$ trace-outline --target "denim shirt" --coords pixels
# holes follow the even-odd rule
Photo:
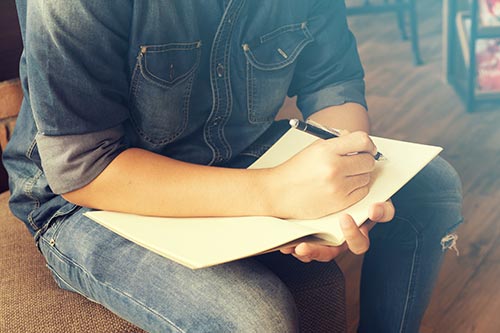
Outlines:
[[[25,48],[21,59],[20,74],[25,95],[13,137],[4,154],[4,162],[10,177],[11,211],[26,223],[33,234],[39,233],[56,216],[67,214],[77,207],[62,199],[61,194],[88,184],[121,152],[128,147],[138,147],[176,159],[205,165],[234,166],[241,156],[257,156],[267,149],[258,142],[271,125],[286,96],[297,96],[297,104],[305,118],[326,107],[351,102],[365,105],[363,74],[354,38],[347,27],[344,2],[339,0],[213,0],[209,1],[189,0],[106,0],[40,1],[16,0]]]

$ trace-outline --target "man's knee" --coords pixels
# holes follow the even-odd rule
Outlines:
[[[461,202],[462,192],[460,177],[454,168],[445,160],[440,157],[437,157],[430,163],[411,181],[410,181],[408,190],[412,191],[414,196],[418,198],[427,198],[436,200],[443,199],[450,201],[456,201]]]
[[[460,178],[454,168],[442,158],[438,157],[430,163],[402,189],[392,198],[396,208],[396,215],[405,218],[414,220],[414,226],[416,231],[432,230],[431,232],[441,237],[451,234],[462,221],[462,191]]]

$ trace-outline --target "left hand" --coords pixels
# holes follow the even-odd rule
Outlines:
[[[358,227],[350,215],[345,214],[340,217],[340,224],[346,240],[341,246],[330,246],[320,245],[313,243],[301,243],[297,246],[280,249],[282,253],[292,255],[303,262],[319,261],[324,262],[330,261],[348,249],[355,254],[359,255],[364,253],[368,250],[370,243],[368,233],[375,224],[379,222],[389,222],[394,218],[395,208],[390,200],[383,203],[377,203],[372,205],[369,210],[369,220],[364,223],[361,227]]]

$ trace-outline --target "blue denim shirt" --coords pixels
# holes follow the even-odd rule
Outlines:
[[[28,225],[32,233],[38,233],[53,217],[70,213],[76,207],[59,196],[90,182],[126,147],[139,147],[180,160],[207,165],[233,166],[242,155],[257,156],[265,150],[258,142],[271,125],[286,96],[297,96],[298,106],[305,118],[326,107],[352,101],[365,106],[363,74],[354,38],[347,27],[344,2],[339,0],[231,0],[127,1],[108,0],[38,1],[16,0],[25,49],[21,59],[20,75],[25,95],[13,137],[4,155],[4,162],[10,175],[11,211]]]

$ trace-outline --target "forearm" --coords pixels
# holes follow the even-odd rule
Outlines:
[[[107,166],[101,174],[86,186],[63,195],[66,200],[82,206],[99,209],[158,216],[235,216],[258,215],[275,215],[280,217],[294,217],[293,215],[287,216],[288,211],[282,209],[281,195],[287,186],[280,181],[281,177],[275,169],[254,170],[221,168],[197,165],[179,161],[143,150],[132,148],[121,153]],[[369,126],[365,109],[359,104],[347,103],[340,106],[329,107],[314,114],[311,119],[326,125],[351,131],[368,131]]]
[[[321,124],[338,129],[343,129],[352,132],[357,131],[361,131],[369,133],[370,127],[368,115],[366,110],[362,105],[355,103],[346,103],[341,105],[333,106],[324,109],[313,114],[309,119],[313,120]]]
[[[271,215],[271,198],[267,194],[268,178],[269,170],[230,169],[204,166],[186,163],[175,160],[143,150],[131,148],[125,151],[116,157],[100,175],[87,185],[77,190],[64,194],[64,198],[79,205],[99,209],[159,216],[225,216],[248,215]]]

